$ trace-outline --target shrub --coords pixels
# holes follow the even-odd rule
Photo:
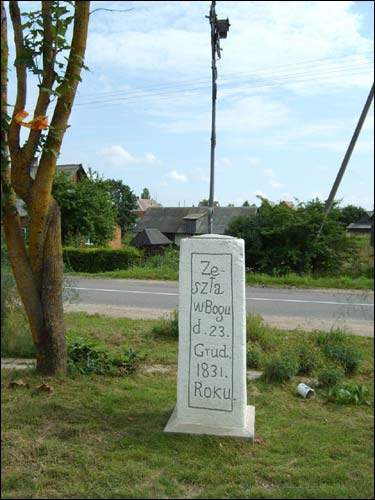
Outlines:
[[[158,321],[152,328],[152,332],[156,337],[165,339],[169,339],[178,340],[178,313],[176,309],[173,313],[171,318],[163,318]]]
[[[256,369],[260,367],[260,362],[262,354],[262,353],[258,346],[253,344],[251,344],[247,346],[247,367]]]
[[[330,346],[328,345],[325,350],[326,355],[333,360],[343,367],[343,368],[347,374],[353,374],[358,370],[362,357],[360,352],[350,346],[346,345],[336,345]]]
[[[330,332],[319,332],[316,338],[317,344],[325,350],[328,346],[341,345],[348,343],[348,337],[340,330],[334,330]]]
[[[162,253],[153,255],[148,255],[144,253],[141,259],[140,265],[145,268],[150,269],[160,269],[166,267],[170,271],[174,271],[178,272],[179,268],[179,250],[172,248],[166,248]]]
[[[275,354],[270,357],[265,364],[264,369],[264,376],[267,381],[272,382],[282,382],[290,379],[297,374],[299,367],[299,363],[298,359],[294,353],[287,351]]]
[[[226,234],[245,239],[245,251],[246,265],[251,271],[270,274],[278,276],[294,272],[299,274],[306,273],[318,273],[339,274],[343,265],[349,257],[355,253],[355,246],[349,237],[347,238],[345,229],[338,219],[340,213],[336,207],[332,208],[326,220],[323,230],[317,239],[317,235],[324,216],[324,203],[316,199],[306,203],[299,203],[294,207],[290,207],[283,203],[273,205],[267,200],[262,197],[262,203],[257,215],[236,217],[229,223]]]
[[[130,349],[121,356],[114,356],[107,352],[104,347],[69,332],[68,337],[68,366],[71,372],[78,372],[82,374],[89,374],[93,373],[101,375],[127,375],[131,373],[135,370],[138,357],[137,353]]]
[[[83,248],[65,247],[63,250],[63,255],[64,261],[69,268],[76,272],[85,272],[92,273],[110,271],[121,269],[126,269],[138,263],[141,254],[135,247],[126,247],[121,249],[99,248]]]
[[[344,372],[342,369],[338,368],[325,368],[319,373],[318,378],[319,385],[322,387],[329,388],[336,386],[341,380],[344,376]]]
[[[261,315],[251,313],[246,316],[246,326],[247,342],[257,343],[264,350],[271,350],[275,343],[275,340],[272,335],[272,330],[265,324],[263,319]]]
[[[305,344],[297,345],[296,354],[298,358],[299,364],[298,374],[305,375],[311,374],[314,369],[318,366],[319,362],[316,351],[310,346]]]
[[[320,333],[317,338],[318,343],[326,357],[335,362],[340,367],[344,369],[345,373],[352,374],[358,370],[362,358],[361,353],[350,345],[350,338],[339,330],[328,333]]]

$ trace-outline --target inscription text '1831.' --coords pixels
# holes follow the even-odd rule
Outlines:
[[[189,386],[189,407],[232,412],[233,408],[233,287],[232,254],[228,253],[193,253],[191,255],[191,286],[190,319]]]

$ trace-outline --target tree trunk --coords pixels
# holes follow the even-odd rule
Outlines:
[[[43,249],[44,256],[42,274],[38,278],[32,273],[28,258],[26,254],[17,216],[12,213],[6,214],[3,219],[4,229],[9,252],[9,256],[19,293],[27,314],[36,351],[38,372],[49,375],[65,375],[67,368],[66,333],[63,315],[63,264],[61,240],[60,210],[55,200],[52,200],[48,216],[48,224]]]
[[[41,306],[43,312],[44,322],[43,327],[38,335],[38,342],[36,346],[37,360],[37,371],[45,374],[62,375],[66,373],[67,367],[66,333],[63,315],[63,262],[61,240],[61,234],[60,211],[57,203],[53,200],[50,211],[48,225],[44,247],[43,272],[41,280],[40,296]]]
[[[10,15],[12,20],[16,53],[17,96],[9,126],[3,127],[8,121],[7,77],[8,63],[7,24],[4,3],[1,1],[1,84],[2,141],[1,156],[2,209],[2,219],[11,265],[19,293],[27,315],[36,351],[38,372],[50,375],[64,375],[67,370],[67,356],[63,310],[63,266],[61,238],[60,210],[51,193],[57,158],[68,123],[83,65],[87,37],[90,1],[74,2],[74,21],[71,47],[65,71],[60,77],[66,89],[58,97],[53,116],[43,147],[35,180],[30,176],[31,164],[41,140],[41,129],[32,127],[24,146],[20,146],[20,125],[16,115],[26,107],[27,73],[27,64],[25,60],[25,40],[28,33],[16,0],[9,2]],[[57,13],[55,2],[42,2],[42,16],[37,22],[43,29],[43,79],[39,87],[39,94],[34,116],[46,114],[50,100],[50,95],[56,76],[55,69],[58,46],[59,30],[56,25],[53,30],[53,13]],[[29,212],[29,247],[27,251],[21,231],[15,194],[27,205]],[[35,43],[33,48],[39,50]]]

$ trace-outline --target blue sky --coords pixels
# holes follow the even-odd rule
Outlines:
[[[258,194],[273,201],[297,199],[303,201],[327,198],[369,92],[373,79],[373,1],[347,2],[325,0],[321,2],[253,1],[217,1],[216,11],[219,18],[229,18],[231,24],[227,40],[222,40],[222,57],[218,62],[217,132],[215,197],[222,207],[232,203],[239,206],[246,200],[259,205]],[[91,71],[84,73],[58,163],[81,163],[108,178],[120,179],[139,195],[145,186],[163,206],[190,206],[209,196],[211,113],[211,58],[209,14],[210,1],[181,2],[177,1],[108,1],[91,1],[91,11],[98,8],[130,10],[126,12],[97,11],[91,15],[86,60]],[[337,194],[343,205],[353,204],[373,209],[374,167],[373,104]],[[35,94],[30,92],[28,103],[31,108]]]

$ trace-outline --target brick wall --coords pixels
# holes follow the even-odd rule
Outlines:
[[[109,246],[112,248],[121,248],[122,244],[122,235],[121,226],[117,225],[114,238],[109,242]]]

